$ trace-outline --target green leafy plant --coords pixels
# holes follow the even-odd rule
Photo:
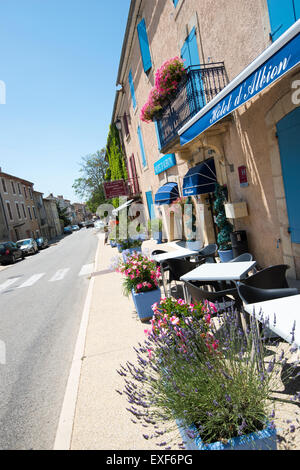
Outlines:
[[[219,232],[217,236],[217,242],[220,250],[225,251],[231,249],[231,241],[230,234],[233,230],[233,226],[226,217],[225,209],[224,204],[226,200],[224,192],[224,188],[217,183],[215,191],[215,196],[214,209],[216,213],[216,223],[219,229]]]

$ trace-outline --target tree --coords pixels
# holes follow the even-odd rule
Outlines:
[[[56,202],[56,204],[58,215],[61,222],[62,220],[64,228],[70,224],[70,220],[67,214],[67,208],[61,208],[58,202]]]
[[[98,206],[105,202],[105,197],[103,185],[105,179],[105,175],[108,167],[108,163],[105,159],[106,150],[103,148],[95,153],[87,155],[82,158],[81,166],[80,170],[81,176],[74,181],[73,187],[76,194],[86,201],[87,206],[91,212],[96,212]]]
[[[106,148],[106,158],[108,162],[108,167],[106,173],[106,181],[127,180],[128,177],[126,166],[125,159],[123,154],[118,131],[115,125],[110,125]],[[118,207],[118,198],[114,198],[112,201],[115,207]]]

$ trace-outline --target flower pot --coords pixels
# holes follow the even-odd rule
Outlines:
[[[116,242],[112,241],[111,239],[110,242],[111,247],[116,247],[117,246]]]
[[[218,252],[220,259],[221,262],[224,263],[228,262],[233,259],[233,250],[231,249],[229,250],[218,250]]]
[[[122,245],[121,244],[117,244],[117,248],[119,253],[122,253],[123,249],[122,250]]]
[[[194,240],[196,241],[187,241],[186,244],[187,249],[191,250],[200,251],[203,246],[203,242],[199,240]]]
[[[136,252],[141,252],[141,246],[136,246],[138,247],[133,247],[125,250],[123,251],[122,252],[122,256],[125,263],[126,261],[128,256]]]
[[[226,444],[219,441],[209,444],[204,444],[200,436],[193,438],[189,436],[188,432],[191,431],[195,434],[196,428],[192,427],[188,428],[184,428],[179,420],[176,420],[177,424],[186,449],[189,450],[277,450],[276,428],[274,428],[268,423],[264,429],[260,431],[230,439]]]
[[[159,232],[155,232],[153,233],[153,237],[157,242],[157,244],[161,244],[162,242],[162,233],[160,230]]]
[[[161,298],[161,292],[159,288],[153,290],[145,292],[137,293],[136,294],[132,288],[132,296],[135,306],[138,315],[142,322],[144,322],[152,318],[153,314],[152,306],[155,302],[159,303]]]

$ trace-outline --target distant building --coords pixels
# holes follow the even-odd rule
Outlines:
[[[48,238],[48,227],[47,216],[43,200],[43,193],[37,191],[33,191],[33,196],[37,213],[39,227],[40,229],[40,235],[44,237]]]
[[[0,171],[0,195],[2,199],[4,211],[4,216],[7,222],[8,234],[8,239],[15,241],[22,239],[31,237],[36,238],[40,234],[36,208],[34,199],[33,198],[33,183],[18,177]]]
[[[87,212],[85,204],[81,203],[73,203],[73,205],[75,212],[76,224],[80,223],[84,221],[87,215]]]
[[[43,198],[43,203],[45,210],[47,221],[47,237],[48,239],[52,239],[56,237],[61,235],[63,230],[60,222],[58,213],[55,199],[54,199],[50,197],[46,198]]]
[[[7,223],[5,211],[3,202],[1,194],[0,195],[0,241],[3,241],[8,240],[9,236],[8,224]]]

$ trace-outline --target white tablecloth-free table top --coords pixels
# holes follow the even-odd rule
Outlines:
[[[198,254],[198,250],[191,250],[184,248],[178,248],[178,249],[164,253],[156,255],[153,255],[153,259],[157,262],[161,262],[165,261],[169,259],[176,259],[193,256],[197,256]]]
[[[249,262],[244,262],[222,263],[206,263],[199,266],[193,270],[187,273],[180,278],[183,281],[227,281],[240,280],[245,277],[247,273],[253,269],[256,264],[256,261]]]
[[[300,349],[300,295],[291,296],[257,303],[244,305],[244,310],[251,315],[255,315],[257,319],[264,322],[268,320],[268,328],[289,343],[295,343]],[[292,331],[294,328],[294,339],[292,336]]]

